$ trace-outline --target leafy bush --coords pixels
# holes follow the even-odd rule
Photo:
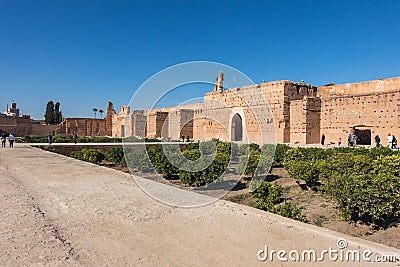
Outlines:
[[[245,173],[243,174],[252,178],[255,174],[258,164],[260,160],[260,153],[257,151],[249,151],[251,152],[247,155],[243,155],[239,157],[239,161],[238,168],[239,173]]]
[[[114,163],[115,164],[123,166],[127,166],[125,159],[123,147],[121,146],[117,146],[119,147],[114,147],[112,148],[106,153],[105,158],[107,160]]]
[[[363,175],[343,176],[336,180],[340,190],[333,191],[331,195],[338,203],[343,219],[353,221],[362,221],[367,224],[371,223],[377,225],[387,227],[391,220],[396,217],[400,216],[400,186],[399,177],[397,177],[392,174],[381,173],[376,175]]]
[[[184,164],[184,169],[179,172],[180,181],[190,186],[202,186],[216,181],[220,179],[222,175],[225,171],[228,165],[230,157],[222,153],[216,153],[214,160],[211,162],[212,156],[204,156],[198,160]]]
[[[129,147],[125,147],[126,161],[129,168],[134,171],[145,172],[143,173],[153,172],[154,170],[153,166],[152,165],[148,156],[146,148],[143,146],[137,147],[133,147],[127,146]]]
[[[289,146],[282,144],[277,144],[274,151],[274,160],[272,164],[272,167],[283,167],[283,163],[285,158],[286,153],[290,148]],[[269,148],[269,150],[272,150],[272,148]],[[269,146],[271,146],[270,144]]]
[[[303,160],[300,160],[296,161],[291,161],[285,162],[285,168],[288,172],[291,177],[297,179],[303,180],[305,181],[307,186],[310,188],[315,190],[319,184],[319,176],[321,167],[319,166],[323,164],[322,160],[312,161]]]
[[[252,143],[250,144],[243,144],[238,147],[238,155],[247,155],[253,151],[254,152],[259,152],[259,145],[257,144]]]
[[[187,143],[183,146],[183,150],[192,150],[196,149],[199,150],[199,143],[189,142],[191,143]]]
[[[308,222],[307,218],[306,217],[302,212],[303,208],[302,207],[298,207],[295,205],[291,203],[287,203],[285,202],[284,204],[279,206],[275,209],[275,213],[282,216],[304,222]]]
[[[192,150],[185,150],[182,152],[183,156],[187,158],[189,160],[193,161],[199,159],[201,156],[201,152],[199,150],[195,149],[190,149]]]
[[[96,149],[82,149],[78,151],[76,151],[71,153],[71,157],[81,160],[89,162],[96,164],[100,163],[105,157],[103,153]]]
[[[283,191],[282,186],[278,185],[271,185],[269,182],[265,181],[252,181],[250,184],[250,191],[251,193],[257,200],[255,204],[255,207],[266,211],[274,211],[274,206],[279,203],[281,202],[282,192]]]
[[[176,166],[179,166],[179,159],[176,147],[172,145],[164,145],[164,147],[158,143],[157,145],[152,145],[148,150],[148,155],[152,164],[157,172],[163,175],[164,178],[168,179],[172,179],[179,174],[179,168]],[[168,152],[168,157],[164,154]],[[174,164],[169,161],[175,161]],[[165,148],[165,153],[163,152]]]
[[[47,143],[48,141],[47,136],[39,136],[27,135],[24,137],[16,139],[16,142],[27,143]]]
[[[250,191],[253,196],[257,199],[253,206],[256,208],[275,213],[282,216],[297,220],[304,222],[308,222],[306,218],[301,212],[302,208],[300,208],[293,204],[287,203],[286,202],[282,205],[277,205],[282,202],[282,194],[283,190],[282,186],[278,185],[272,185],[266,181],[256,181],[258,180],[250,182]]]
[[[360,221],[367,224],[373,224],[379,226],[387,227],[400,216],[400,153],[384,148],[370,150],[366,149],[342,148],[324,150],[299,148],[287,150],[284,162],[284,166],[292,177],[296,179],[301,179],[305,181],[310,188],[323,190],[329,196],[338,203],[339,210],[343,218],[350,221]],[[316,187],[321,182],[322,186]]]
[[[380,156],[372,162],[372,167],[374,171],[374,173],[381,173],[392,174],[398,177],[400,177],[400,154],[397,153],[397,154],[385,156]]]
[[[227,155],[231,155],[231,152],[233,155],[237,155],[238,144],[233,144],[229,142],[220,142],[218,143],[217,144],[217,151],[220,153],[222,153]],[[236,152],[234,151],[231,150],[236,150]]]
[[[199,149],[203,155],[208,155],[215,154],[217,152],[216,148],[216,143],[213,141],[207,141],[205,142],[200,142],[199,145]]]

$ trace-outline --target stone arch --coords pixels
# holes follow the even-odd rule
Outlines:
[[[243,121],[241,116],[237,113],[232,117],[231,130],[231,141],[243,141]]]

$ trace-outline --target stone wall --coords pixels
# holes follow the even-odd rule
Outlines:
[[[120,110],[118,114],[116,114],[114,110],[112,120],[112,136],[115,137],[122,137],[129,136],[130,134],[131,124],[130,120],[125,121],[125,117],[129,114],[130,114],[130,107],[128,106],[120,106]],[[128,135],[125,135],[125,128],[128,128]]]
[[[169,112],[168,119],[169,123],[168,124],[164,124],[164,127],[168,127],[168,138],[173,140],[177,140],[181,139],[181,136],[185,136],[185,138],[190,137],[188,138],[193,139],[193,126],[194,114],[194,110],[188,109],[177,109]]]
[[[116,137],[129,136],[159,138],[178,140],[183,135],[196,140],[205,140],[215,138],[225,141],[237,140],[261,143],[277,142],[282,143],[296,143],[307,144],[320,142],[323,133],[326,138],[326,143],[337,143],[339,137],[345,144],[348,134],[354,132],[362,134],[365,143],[371,143],[375,135],[379,135],[383,141],[389,133],[400,137],[400,77],[356,83],[315,87],[311,85],[283,80],[258,84],[225,90],[221,90],[223,79],[220,73],[218,89],[204,95],[204,103],[148,110],[130,111],[129,106],[121,106],[118,114],[116,113],[111,102],[108,103],[105,119],[68,118],[56,130],[57,134],[71,134],[75,132],[83,136],[111,136]],[[29,117],[17,119],[0,115],[0,129],[5,129],[19,134],[48,133],[53,128],[30,122]]]
[[[138,137],[146,137],[147,118],[143,111],[133,111],[133,113],[131,115],[131,123],[132,135]]]
[[[56,135],[72,135],[76,133],[79,136],[106,136],[106,119],[80,118],[67,118],[59,125],[56,131]]]
[[[153,138],[168,138],[168,127],[164,127],[164,123],[168,124],[168,112],[158,111],[153,111],[155,112],[150,112],[147,118],[147,119],[146,137]]]
[[[353,128],[358,129],[370,130],[372,140],[377,134],[383,139],[390,133],[400,137],[399,122],[400,91],[394,91],[389,93],[377,93],[330,97],[322,98],[321,123],[321,135],[325,134],[327,142],[336,142],[339,137],[343,140],[347,140],[347,135],[351,132]]]
[[[312,97],[304,96],[303,100],[294,100],[290,102],[290,143],[310,144],[319,143],[320,133],[320,120],[321,102],[318,97]]]
[[[0,129],[7,133],[11,133],[15,136],[22,137],[26,135],[46,135],[49,133],[55,134],[58,125],[47,125],[39,121],[31,120],[29,116],[20,116],[20,117],[0,115]]]

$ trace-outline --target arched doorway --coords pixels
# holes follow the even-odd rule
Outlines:
[[[233,117],[232,119],[231,130],[231,140],[234,141],[242,141],[243,139],[243,130],[242,119],[240,115],[236,113]]]

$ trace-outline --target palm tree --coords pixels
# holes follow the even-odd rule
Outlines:
[[[101,109],[98,111],[102,119],[102,113],[105,112]]]
[[[96,119],[96,114],[98,110],[97,108],[93,108],[92,110],[94,113]]]

